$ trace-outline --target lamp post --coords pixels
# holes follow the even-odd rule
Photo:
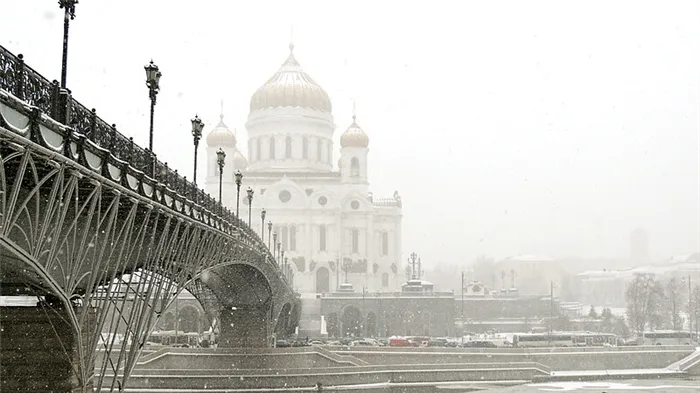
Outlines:
[[[276,260],[277,258],[277,251],[276,247],[277,241],[277,233],[276,231],[273,235],[272,247],[271,249],[275,257]]]
[[[266,211],[264,207],[261,211],[261,223],[261,239],[264,245],[264,237],[265,225],[265,221]]]
[[[270,244],[271,236],[271,230],[272,232],[273,223],[272,222],[268,222],[268,248],[270,251],[271,247],[271,242]]]
[[[252,203],[254,191],[251,187],[248,187],[247,191],[247,195],[249,211],[249,218],[248,223],[249,227],[251,226],[252,222]]]
[[[281,242],[278,241],[277,244],[277,252],[278,260],[280,264],[283,264],[283,261],[280,256],[281,254]]]
[[[149,97],[151,102],[150,111],[150,120],[149,143],[149,147],[152,157],[152,161],[151,176],[155,176],[155,158],[153,148],[154,117],[154,111],[156,102],[156,98],[159,91],[159,81],[162,74],[159,70],[158,66],[154,64],[152,59],[149,64],[144,67],[147,77],[146,84],[149,89]]]
[[[219,169],[219,203],[222,203],[222,185],[223,173],[223,169],[225,165],[225,160],[226,154],[220,147],[219,149],[216,154],[217,154],[217,162]]]
[[[280,253],[280,260],[282,263],[283,268],[282,271],[285,272],[286,272],[287,264],[287,260],[284,256],[284,250],[281,250]]]
[[[236,209],[236,218],[240,219],[239,214],[240,193],[240,189],[242,181],[243,175],[238,169],[235,174],[235,181],[237,188]]]
[[[408,264],[412,266],[412,275],[411,279],[414,280],[416,279],[416,265],[418,256],[417,255],[415,252],[412,252],[408,261],[410,263]],[[420,269],[420,267],[417,268]]]
[[[194,161],[193,178],[193,182],[196,186],[197,180],[197,163],[198,145],[202,135],[204,124],[200,118],[196,115],[191,121],[192,125],[192,135],[194,139]]]
[[[75,17],[75,5],[78,4],[78,0],[59,0],[59,8],[65,10],[64,15],[64,22],[63,45],[62,61],[61,82],[61,88],[66,88],[67,78],[67,63],[68,47],[69,25],[71,19],[72,21]]]

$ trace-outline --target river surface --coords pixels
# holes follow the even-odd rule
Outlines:
[[[700,378],[693,378],[691,379],[653,379],[631,380],[598,381],[576,382],[553,382],[521,385],[509,387],[499,387],[476,390],[467,389],[462,392],[475,391],[486,393],[498,392],[509,393],[575,392],[605,393],[624,392],[639,392],[668,393],[677,392],[681,393],[700,392]],[[460,392],[460,390],[446,389],[445,392]]]

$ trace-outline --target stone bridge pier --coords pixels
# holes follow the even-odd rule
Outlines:
[[[255,347],[262,348],[270,346],[270,314],[267,307],[261,306],[241,306],[222,310],[221,315],[221,324],[219,342],[218,346],[224,348],[241,347]]]
[[[298,309],[300,302],[288,289],[283,281],[269,279],[268,267],[260,264],[234,263],[210,270],[205,276],[206,284],[211,290],[218,303],[219,327],[218,346],[223,348],[246,347],[271,347],[273,335],[283,337],[294,332],[298,319],[294,306]]]
[[[84,336],[79,340],[68,320],[70,315],[61,307],[55,308],[48,304],[38,304],[34,307],[3,307],[0,313],[0,330],[2,334],[2,345],[0,345],[0,359],[3,376],[0,380],[0,392],[11,392],[43,391],[52,392],[80,392],[93,389],[93,379],[84,382],[77,376],[84,364],[94,367],[94,362],[85,363],[80,360],[83,353],[90,352],[88,348],[79,346],[88,340]],[[95,313],[87,313],[88,317],[84,322],[84,331],[88,332],[95,327]],[[77,314],[82,310],[72,310]]]

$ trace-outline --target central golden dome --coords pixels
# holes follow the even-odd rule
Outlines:
[[[306,108],[327,113],[331,113],[332,108],[330,99],[326,92],[307,74],[302,69],[293,54],[294,45],[290,43],[290,53],[287,59],[277,72],[262,86],[255,92],[250,101],[250,111],[281,107],[293,107]]]

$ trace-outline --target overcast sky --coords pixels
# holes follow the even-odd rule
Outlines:
[[[332,97],[337,139],[351,121],[352,103],[356,99],[358,122],[370,136],[370,182],[375,196],[389,196],[398,189],[404,201],[404,253],[418,252],[427,267],[438,262],[457,264],[483,254],[499,258],[521,253],[590,257],[628,257],[630,230],[642,226],[649,231],[651,256],[657,259],[700,250],[700,1],[548,1],[438,1],[410,2],[388,1],[212,1],[80,0],[70,30],[68,85],[77,99],[145,147],[148,140],[148,96],[143,67],[152,57],[163,73],[156,111],[155,152],[172,166],[191,173],[190,118],[197,113],[207,122],[207,133],[218,120],[220,99],[224,99],[225,121],[245,143],[249,98],[287,58],[292,25],[296,57],[303,67]],[[5,1],[0,16],[0,43],[50,79],[59,79],[63,16],[55,1]]]

